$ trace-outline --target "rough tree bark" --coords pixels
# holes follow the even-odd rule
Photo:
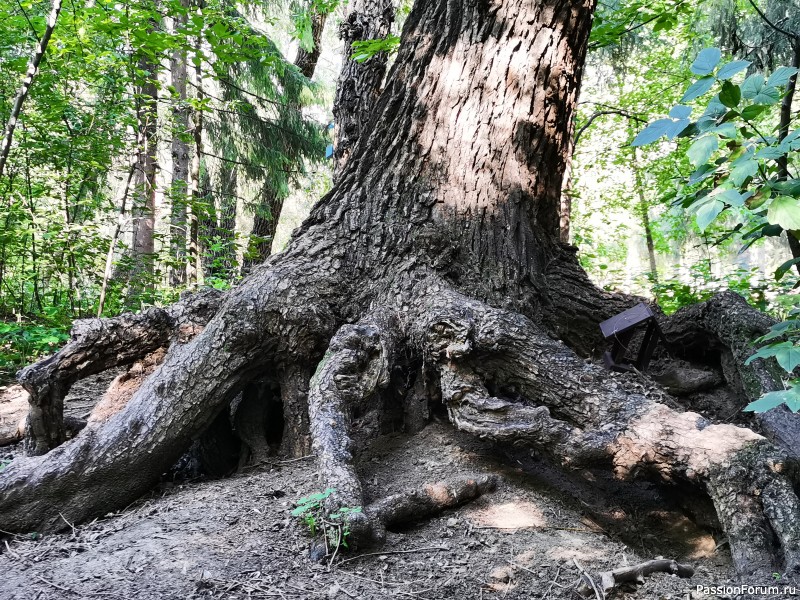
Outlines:
[[[351,58],[353,53],[352,46],[355,41],[383,39],[389,35],[394,18],[394,7],[391,0],[356,0],[348,8],[347,14],[340,27],[340,36],[344,44],[342,70],[338,81],[333,110],[334,118],[334,179],[339,176],[369,121],[374,106],[379,96],[386,71],[388,57],[386,53],[380,53],[363,62],[357,62]]]
[[[361,138],[333,190],[320,201],[284,253],[270,258],[229,294],[202,332],[186,344],[172,344],[165,359],[118,415],[42,456],[17,460],[0,475],[0,528],[8,531],[49,530],[121,507],[148,489],[248,383],[267,376],[279,386],[286,424],[283,443],[288,452],[305,453],[310,438],[319,458],[326,487],[335,488],[326,508],[366,505],[364,515],[351,517],[354,539],[380,539],[380,525],[410,509],[412,501],[367,504],[360,490],[348,428],[350,407],[380,404],[379,398],[414,395],[414,378],[405,390],[388,390],[392,368],[413,365],[435,386],[454,426],[503,444],[527,444],[568,468],[605,465],[622,478],[647,477],[709,495],[729,539],[733,559],[740,573],[784,571],[800,566],[800,504],[792,488],[797,476],[787,455],[755,431],[728,424],[715,424],[696,413],[681,411],[678,402],[657,386],[631,374],[609,373],[579,355],[590,353],[599,339],[598,322],[631,303],[629,298],[609,295],[591,286],[571,250],[559,243],[559,196],[593,8],[593,0],[565,3],[555,0],[510,0],[495,4],[482,0],[418,0],[405,25],[400,52],[370,121],[372,134]],[[432,490],[424,504],[444,506],[474,495],[475,483],[452,497]]]

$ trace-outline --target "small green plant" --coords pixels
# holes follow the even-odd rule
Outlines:
[[[349,522],[351,516],[362,512],[362,507],[342,507],[326,516],[324,512],[323,502],[337,490],[328,488],[321,492],[317,492],[301,498],[296,503],[296,508],[291,512],[292,516],[297,517],[307,526],[312,536],[316,536],[317,532],[322,532],[322,536],[326,546],[326,555],[332,555],[331,563],[341,547],[348,548],[347,539],[350,535]]]
[[[0,472],[2,472],[11,462],[12,461],[6,460],[0,460]]]

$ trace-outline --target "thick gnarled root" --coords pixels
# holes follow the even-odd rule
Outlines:
[[[657,386],[644,386],[641,380],[628,375],[611,373],[578,358],[573,352],[544,333],[522,316],[489,307],[453,292],[440,293],[429,301],[417,326],[416,338],[422,340],[428,361],[439,365],[443,394],[452,422],[459,428],[501,443],[527,444],[544,451],[565,466],[612,466],[619,478],[654,477],[670,483],[707,489],[728,537],[735,566],[741,574],[781,572],[799,568],[798,555],[799,504],[791,484],[784,455],[753,431],[727,424],[713,425],[696,413],[682,413],[669,406],[677,404]]]
[[[361,483],[355,468],[348,406],[373,394],[389,382],[389,367],[393,355],[395,329],[390,323],[391,317],[386,314],[375,313],[355,324],[343,326],[336,334],[310,382],[308,405],[313,450],[317,456],[320,472],[326,487],[335,491],[326,499],[324,508],[327,515],[345,508],[363,507],[364,501]],[[363,512],[351,512],[347,515],[348,527],[355,542],[362,544],[380,540],[383,534],[381,525],[370,513]]]
[[[224,303],[202,331],[187,343],[172,344],[162,364],[147,378],[125,407],[98,428],[87,428],[73,440],[59,446],[43,456],[19,458],[0,473],[0,529],[18,532],[62,530],[66,522],[76,523],[120,509],[150,490],[250,381],[275,368],[276,357],[301,365],[322,353],[321,340],[330,340],[338,318],[330,313],[330,305],[320,300],[341,292],[341,282],[319,274],[301,258],[283,256],[281,264],[255,272],[248,281],[226,294]]]
[[[720,362],[726,380],[741,396],[743,404],[757,399],[765,392],[783,389],[781,379],[782,371],[774,360],[758,359],[746,365],[747,360],[755,351],[754,340],[766,333],[775,322],[773,318],[753,308],[739,295],[729,290],[718,294],[705,302],[687,307],[662,320],[662,326],[670,351],[678,356],[697,359],[702,362]],[[751,415],[760,432],[795,461],[800,461],[800,414],[793,413],[785,406],[780,406],[766,412]]]
[[[112,318],[79,320],[74,323],[69,343],[55,354],[21,370],[17,378],[30,395],[30,409],[26,427],[25,450],[28,455],[42,455],[64,442],[66,438],[63,416],[63,402],[71,387],[76,381],[114,367],[130,364],[161,348],[167,348],[172,342],[185,343],[198,334],[217,310],[221,302],[222,294],[216,290],[208,290],[193,295],[165,309],[155,307],[139,314],[128,313]]]
[[[334,491],[324,500],[325,516],[340,513],[345,509],[343,518],[348,530],[348,543],[366,546],[382,543],[388,527],[426,518],[474,499],[494,489],[497,482],[493,476],[471,477],[424,486],[420,489],[385,497],[364,508],[364,497],[353,454],[353,443],[349,433],[350,426],[349,407],[361,404],[389,384],[391,366],[400,341],[398,320],[390,311],[376,311],[355,324],[343,326],[332,339],[329,348],[311,380],[309,394],[309,412],[313,445],[325,487]],[[346,510],[357,507],[362,510]]]

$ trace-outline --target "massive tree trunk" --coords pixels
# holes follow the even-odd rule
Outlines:
[[[681,408],[664,390],[634,374],[611,373],[583,358],[599,343],[598,322],[632,303],[630,298],[609,295],[591,286],[570,249],[559,243],[559,197],[593,7],[592,0],[568,3],[551,0],[509,0],[501,4],[475,0],[418,0],[405,26],[400,52],[371,119],[371,135],[361,137],[334,188],[320,201],[284,253],[270,258],[229,294],[200,334],[187,343],[172,343],[167,356],[120,413],[42,456],[16,461],[0,475],[0,529],[17,531],[53,529],[119,508],[149,489],[238,393],[254,381],[271,380],[283,405],[283,447],[289,453],[304,454],[312,444],[328,486],[335,489],[325,508],[365,505],[348,430],[350,411],[402,402],[401,414],[414,415],[419,396],[434,387],[429,400],[440,399],[455,427],[506,444],[528,444],[567,468],[606,465],[620,478],[649,477],[707,495],[714,503],[740,573],[781,571],[800,565],[800,511],[786,454],[752,430],[711,421]],[[426,499],[378,502],[349,517],[354,540],[380,540],[383,526],[421,502],[432,509],[472,497],[484,487],[471,481],[450,497],[432,490]],[[398,368],[407,372],[401,383],[392,375]]]

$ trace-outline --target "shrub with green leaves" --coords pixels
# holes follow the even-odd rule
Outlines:
[[[779,67],[770,74],[753,73],[746,77],[742,74],[752,65],[748,60],[734,60],[721,65],[721,51],[715,48],[707,48],[700,52],[690,69],[699,78],[689,85],[679,104],[673,107],[667,117],[648,124],[634,139],[633,146],[649,144],[662,139],[688,138],[691,142],[686,152],[694,171],[689,175],[677,200],[683,207],[693,212],[702,232],[722,214],[733,216],[735,223],[725,236],[740,235],[745,249],[760,238],[785,234],[800,239],[800,175],[797,164],[800,147],[800,128],[791,129],[791,120],[781,119],[780,104],[798,70],[794,67]],[[796,413],[800,408],[800,379],[794,378],[794,370],[800,363],[800,309],[795,306],[789,312],[788,319],[778,324],[755,342],[765,344],[749,360],[774,358],[785,371],[784,390],[769,392],[747,406],[746,410],[762,412],[784,403]],[[774,273],[778,282],[800,259],[794,258],[784,262]],[[695,109],[687,103],[699,105],[700,114],[694,120]]]
[[[794,162],[800,149],[800,129],[784,132],[777,131],[779,104],[789,81],[798,71],[793,67],[780,67],[768,76],[756,72],[737,84],[732,80],[751,66],[749,61],[735,60],[718,67],[722,53],[716,48],[707,48],[700,53],[691,67],[692,72],[700,77],[688,87],[679,104],[673,107],[667,117],[650,123],[635,138],[631,145],[640,146],[655,142],[662,138],[673,140],[680,137],[692,140],[685,154],[695,169],[688,177],[677,201],[695,214],[701,232],[728,210],[738,222],[735,227],[736,232],[748,228],[741,234],[747,245],[764,236],[774,236],[800,229],[800,183],[796,170],[787,178],[780,168],[781,161]],[[700,104],[697,119],[691,119],[696,110],[684,103]],[[713,88],[718,92],[707,101],[701,102]]]
[[[69,337],[65,327],[62,328],[33,323],[6,323],[0,322],[0,381],[13,378],[15,371],[38,357],[55,352]]]

